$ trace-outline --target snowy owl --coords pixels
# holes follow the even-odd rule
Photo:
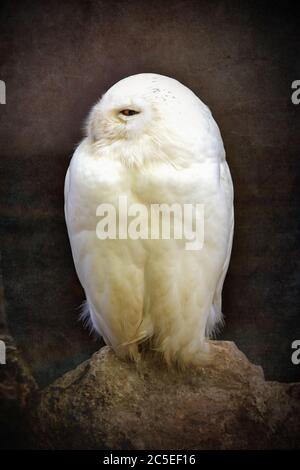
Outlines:
[[[220,131],[207,106],[189,89],[175,79],[151,73],[143,73],[125,78],[111,87],[93,107],[87,119],[86,134],[74,153],[65,180],[65,216],[76,271],[86,295],[85,314],[93,327],[120,357],[139,360],[143,350],[147,347],[160,353],[168,364],[191,365],[201,364],[210,356],[208,339],[222,321],[221,304],[222,289],[231,254],[234,221],[233,204],[233,186]],[[163,204],[172,208],[172,204],[203,207],[203,240],[200,249],[187,249],[184,237],[160,237],[161,219],[150,220],[151,206],[159,207]],[[98,236],[97,227],[104,213],[99,207],[113,207],[117,215],[116,224],[119,229],[124,216],[120,211],[120,198],[130,207],[139,205],[147,209],[138,217],[156,226],[158,236],[129,236],[127,230],[118,236]],[[170,213],[171,229],[183,221],[174,214]],[[196,210],[191,210],[190,215],[195,226]]]

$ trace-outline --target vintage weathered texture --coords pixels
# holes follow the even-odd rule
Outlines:
[[[297,448],[300,444],[300,384],[283,384],[275,382],[266,382],[261,368],[250,363],[243,353],[231,342],[211,342],[216,356],[212,366],[181,371],[169,370],[154,356],[148,355],[138,368],[132,363],[120,361],[109,347],[105,347],[75,369],[65,374],[41,393],[40,406],[33,412],[34,435],[42,448],[93,449],[249,449],[276,448]]]
[[[74,269],[63,214],[63,184],[70,157],[81,138],[84,119],[93,104],[117,80],[138,72],[156,72],[176,78],[194,91],[211,109],[220,127],[234,181],[236,226],[232,259],[225,284],[223,308],[227,320],[221,339],[232,339],[253,360],[263,365],[267,378],[289,381],[300,380],[300,369],[290,361],[292,340],[300,338],[299,308],[300,296],[299,270],[300,266],[299,239],[300,134],[299,130],[300,108],[291,102],[291,82],[300,78],[298,45],[300,32],[296,3],[274,1],[270,7],[263,1],[198,0],[148,1],[142,0],[21,2],[1,0],[0,78],[7,84],[7,104],[0,106],[0,175],[1,181],[0,234],[6,303],[10,329],[40,386],[45,386],[86,359],[100,347],[92,341],[77,320],[76,307],[85,299]]]

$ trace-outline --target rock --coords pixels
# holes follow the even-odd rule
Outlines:
[[[283,384],[265,381],[262,369],[250,363],[243,353],[232,342],[210,342],[216,353],[213,365],[202,368],[189,368],[181,371],[167,368],[156,356],[149,353],[138,367],[133,363],[121,362],[109,347],[104,347],[87,361],[57,380],[41,393],[39,405],[34,413],[35,432],[41,448],[62,449],[263,449],[296,448],[300,446],[300,384]]]

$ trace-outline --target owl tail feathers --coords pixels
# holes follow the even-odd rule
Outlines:
[[[149,339],[149,333],[146,331],[139,331],[137,335],[132,339],[124,342],[118,347],[116,353],[124,357],[127,357],[137,363],[139,362],[141,358],[141,354],[139,349],[139,345]]]
[[[129,360],[134,362],[138,364],[139,363],[141,358],[141,354],[139,350],[139,344],[138,342],[130,341],[132,342],[127,342],[117,345],[112,345],[112,347],[114,351],[119,358],[123,360]]]
[[[121,346],[125,346],[123,347],[129,346],[133,344],[138,344],[148,339],[149,337],[148,333],[145,331],[141,331],[143,332],[139,332],[138,336],[133,339],[129,341],[124,342]]]

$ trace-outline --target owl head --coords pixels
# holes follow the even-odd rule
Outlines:
[[[98,148],[116,147],[121,154],[147,156],[166,153],[164,149],[172,149],[175,145],[177,149],[191,150],[194,154],[201,153],[201,147],[211,142],[218,132],[216,125],[207,106],[189,89],[176,80],[169,77],[151,73],[143,73],[128,77],[118,82],[109,89],[92,109],[87,121],[87,136],[90,142]]]

